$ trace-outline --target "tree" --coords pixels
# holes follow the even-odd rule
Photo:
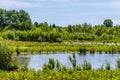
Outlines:
[[[68,25],[67,29],[68,31],[69,32],[73,32],[73,28],[72,25]]]
[[[38,22],[34,22],[34,25],[37,27],[39,27],[39,23]]]
[[[5,14],[6,16],[6,10],[0,9],[0,27],[5,27],[6,25],[6,19]]]
[[[103,24],[107,27],[112,27],[113,25],[113,23],[111,19],[108,19],[104,20]]]

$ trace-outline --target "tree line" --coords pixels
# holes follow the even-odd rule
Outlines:
[[[3,28],[13,29],[20,30],[27,30],[31,29],[31,25],[32,23],[29,15],[26,11],[22,10],[17,11],[15,10],[8,10],[0,9],[0,27]]]
[[[16,11],[18,10],[8,10],[0,9],[0,38],[1,40],[6,39],[10,40],[23,41],[31,41],[48,42],[54,42],[71,41],[95,41],[108,40],[119,41],[120,37],[120,27],[116,25],[117,26],[113,26],[113,23],[111,19],[108,19],[104,20],[102,25],[99,25],[93,26],[90,24],[86,23],[73,25],[69,25],[65,27],[61,26],[58,26],[54,24],[49,24],[46,22],[42,23],[36,22],[32,23],[30,16],[26,11],[22,10]]]

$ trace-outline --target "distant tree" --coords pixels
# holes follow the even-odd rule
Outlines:
[[[68,31],[69,32],[73,32],[73,28],[72,25],[68,25],[67,29]]]
[[[0,9],[0,27],[5,27],[6,25],[6,20],[5,13],[6,15],[6,10]]]
[[[55,28],[56,26],[57,25],[53,24],[52,27]]]
[[[48,27],[48,23],[46,22],[44,22],[44,26]]]
[[[100,36],[107,31],[107,28],[104,26],[103,26],[99,25],[101,26],[96,26],[94,31],[95,33],[95,35]]]
[[[34,22],[34,25],[37,27],[39,27],[39,23],[38,22]]]
[[[111,19],[108,19],[104,20],[103,24],[107,27],[112,27],[113,25],[113,23]]]

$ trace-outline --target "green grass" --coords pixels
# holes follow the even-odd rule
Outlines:
[[[87,53],[96,53],[94,52],[103,53],[101,52],[108,53],[119,53],[120,51],[120,45],[112,45],[96,44],[72,44],[56,43],[40,42],[29,42],[17,41],[3,40],[5,41],[0,41],[0,43],[5,44],[7,44],[14,52],[15,54],[17,49],[20,53],[24,52],[23,53],[25,52],[32,53],[38,52],[37,53],[43,52],[42,53],[46,52],[44,53],[62,52],[77,52],[82,54]]]
[[[73,71],[69,70],[66,72],[51,70],[46,72],[42,71],[36,71],[38,72],[34,71],[23,71],[15,72],[17,71],[9,72],[0,71],[0,80],[97,80],[95,79],[100,80],[119,80],[120,78],[120,70],[106,70],[102,71],[98,70],[90,70],[86,71],[86,70],[81,71],[83,70],[79,71]]]

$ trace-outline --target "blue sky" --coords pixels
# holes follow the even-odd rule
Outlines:
[[[23,9],[27,11],[30,15],[33,22],[37,21],[38,22],[49,22],[47,23],[52,24],[54,23],[61,26],[65,26],[69,24],[81,24],[85,22],[89,23],[93,25],[102,24],[104,20],[109,18],[113,20],[114,24],[114,25],[119,24],[120,24],[120,0],[0,0],[0,8],[7,9],[7,10],[16,9],[16,10]]]

